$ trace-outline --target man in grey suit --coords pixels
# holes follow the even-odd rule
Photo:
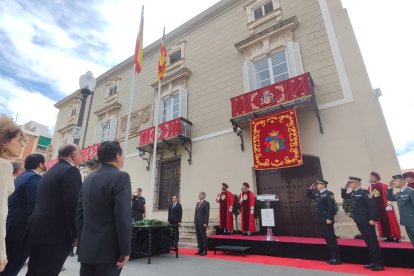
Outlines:
[[[205,201],[206,196],[206,192],[199,192],[199,202],[197,202],[195,209],[195,213],[194,222],[195,226],[198,245],[198,252],[194,254],[202,256],[207,255],[207,240],[206,229],[208,226],[210,207],[209,202]]]
[[[132,230],[130,213],[131,207],[131,185],[129,175],[125,172],[119,171],[123,167],[124,157],[118,140],[112,142],[103,142],[98,149],[98,158],[101,163],[100,167],[86,178],[82,186],[81,193],[79,199],[76,220],[77,230],[79,241],[78,259],[81,264],[80,275],[109,276],[120,275],[122,267],[128,262],[131,249],[131,240]]]

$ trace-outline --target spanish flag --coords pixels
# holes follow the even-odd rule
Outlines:
[[[135,52],[134,56],[135,70],[137,74],[141,72],[142,68],[143,47],[143,32],[144,12],[144,6],[142,6],[141,19],[140,23],[140,27],[136,42]]]
[[[164,28],[163,35],[160,46],[160,53],[158,67],[158,80],[162,80],[166,71],[167,54],[165,42],[165,26]]]

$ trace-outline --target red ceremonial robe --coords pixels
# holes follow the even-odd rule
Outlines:
[[[255,197],[252,191],[247,190],[241,192],[239,198],[239,202],[241,206],[241,231],[245,232],[249,231],[250,232],[255,232],[255,223],[254,214],[251,214],[251,209],[253,209],[255,204]]]
[[[379,222],[377,224],[378,228],[379,236],[384,237],[390,237],[396,239],[401,239],[401,235],[400,228],[395,212],[394,207],[391,211],[386,211],[387,203],[387,190],[388,186],[386,184],[379,182],[372,184],[372,196],[376,204],[378,214]],[[367,190],[371,192],[371,186],[369,186]]]
[[[233,208],[234,204],[234,197],[232,193],[228,191],[221,191],[223,192],[219,193],[216,200],[219,204],[219,209],[220,227],[224,229],[231,230],[233,230],[233,213],[229,211],[229,207]]]

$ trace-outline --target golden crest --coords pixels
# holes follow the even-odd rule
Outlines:
[[[246,194],[243,195],[243,200],[247,200],[248,199],[248,195]]]
[[[380,192],[376,189],[373,189],[372,194],[372,196],[376,198],[380,196]]]
[[[226,199],[226,195],[224,194],[221,195],[221,200],[225,200]]]

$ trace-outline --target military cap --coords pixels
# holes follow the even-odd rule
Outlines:
[[[362,179],[357,177],[351,176],[348,177],[348,182],[350,182],[361,181]]]
[[[327,185],[328,183],[328,181],[321,179],[317,179],[316,182],[318,184],[323,184]]]
[[[402,175],[396,175],[392,176],[393,180],[403,179],[406,178]]]

